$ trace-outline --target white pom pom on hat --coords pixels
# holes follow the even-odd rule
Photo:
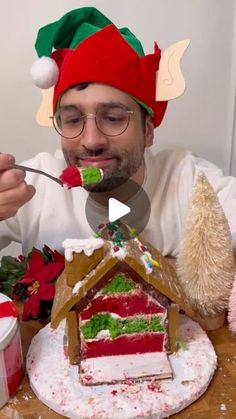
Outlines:
[[[56,62],[52,58],[44,56],[35,61],[32,66],[30,71],[34,84],[38,87],[42,89],[47,89],[53,86],[57,83],[59,75],[59,69]]]

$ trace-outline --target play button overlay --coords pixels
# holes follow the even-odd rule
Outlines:
[[[131,212],[131,208],[114,198],[109,198],[108,203],[108,218],[109,222],[113,222],[118,220],[120,219]]]
[[[101,192],[91,193],[88,196],[85,209],[87,220],[91,228],[95,233],[99,231],[99,234],[105,239],[109,239],[106,229],[102,230],[101,226],[111,223],[115,223],[119,222],[123,224],[128,225],[131,229],[135,229],[138,235],[143,232],[149,220],[151,211],[149,198],[147,194],[141,186],[132,180],[128,179],[120,188],[117,188],[105,193]],[[125,229],[126,233],[123,240],[129,240],[130,238],[129,229]]]

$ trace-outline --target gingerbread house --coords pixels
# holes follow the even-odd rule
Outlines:
[[[53,305],[51,324],[52,328],[56,328],[62,320],[66,319],[64,342],[65,352],[72,364],[78,363],[81,382],[85,384],[93,384],[114,382],[144,377],[171,378],[172,372],[167,355],[176,349],[178,314],[181,307],[190,317],[194,317],[194,312],[185,299],[173,266],[153,247],[129,230],[129,240],[124,240],[124,233],[118,224],[110,223],[106,227],[109,240],[105,240],[100,237],[92,237],[87,240],[65,240],[63,244],[65,248],[65,269],[56,284],[56,293]]]

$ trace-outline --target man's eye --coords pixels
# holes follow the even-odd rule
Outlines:
[[[124,116],[120,114],[106,114],[102,116],[102,119],[105,121],[112,123],[116,123],[120,122],[124,120]]]
[[[71,117],[68,117],[62,120],[62,124],[67,125],[73,125],[80,124],[82,122],[82,118],[79,116],[75,116]]]

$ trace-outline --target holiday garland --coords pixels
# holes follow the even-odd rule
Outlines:
[[[46,244],[41,251],[35,248],[26,256],[21,255],[16,258],[11,256],[3,256],[1,261],[0,272],[0,291],[14,300],[23,301],[23,320],[36,319],[40,319],[49,320],[51,311],[52,304],[55,293],[55,282],[64,268],[64,256],[55,250],[50,249]]]

